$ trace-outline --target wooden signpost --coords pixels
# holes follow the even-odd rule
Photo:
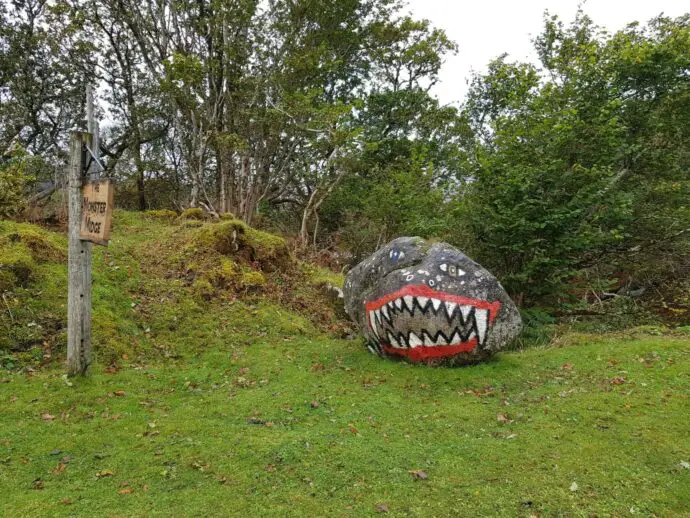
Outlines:
[[[93,105],[90,87],[87,91],[89,113],[88,121],[90,132],[71,132],[70,137],[70,160],[68,174],[69,229],[68,233],[69,245],[68,262],[69,276],[68,299],[68,336],[67,369],[69,375],[85,374],[92,361],[91,332],[92,242],[107,246],[110,236],[114,194],[114,186],[109,180],[89,179],[89,173],[97,177],[101,169],[98,152],[98,130],[93,118]]]

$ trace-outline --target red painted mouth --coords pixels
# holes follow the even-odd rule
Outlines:
[[[420,361],[451,356],[464,352],[470,352],[479,345],[484,345],[501,305],[500,301],[489,302],[455,295],[435,290],[425,285],[409,285],[395,292],[370,302],[365,303],[368,325],[384,351],[389,354],[405,357],[414,361]]]

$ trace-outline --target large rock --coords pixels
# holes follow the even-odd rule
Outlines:
[[[401,357],[413,362],[453,365],[475,363],[487,358],[518,336],[522,325],[518,310],[496,278],[484,268],[447,243],[430,243],[418,237],[401,237],[391,242],[360,263],[347,274],[344,287],[345,310],[358,325],[368,341],[368,347],[371,352],[386,357]]]

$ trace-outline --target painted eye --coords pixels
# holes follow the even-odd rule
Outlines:
[[[396,263],[401,260],[404,256],[404,252],[397,250],[391,250],[389,253],[389,258],[390,258],[392,262]]]
[[[455,277],[457,274],[457,268],[455,265],[451,265],[448,267],[448,271],[449,275]]]

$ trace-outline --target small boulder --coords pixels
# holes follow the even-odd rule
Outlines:
[[[447,243],[431,243],[417,237],[402,237],[394,240],[354,267],[346,276],[344,287],[345,310],[358,326],[368,341],[368,350],[383,357],[401,358],[414,362],[435,365],[458,365],[475,363],[486,359],[516,338],[522,327],[521,317],[515,305],[496,278],[480,265]]]

